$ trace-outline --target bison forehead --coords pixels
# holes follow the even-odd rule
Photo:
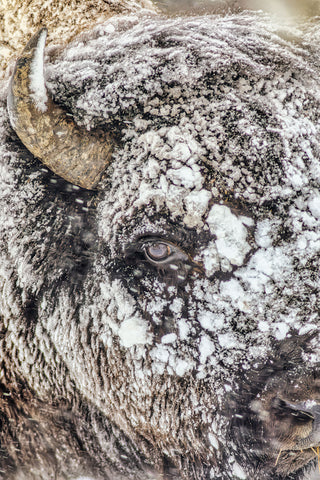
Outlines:
[[[159,170],[168,171],[166,176],[179,187],[200,186],[195,173],[185,169],[175,172],[170,169],[179,169],[179,163],[208,167],[216,187],[216,196],[227,189],[250,202],[258,202],[291,195],[319,177],[317,130],[318,80],[317,58],[312,57],[314,69],[309,61],[314,52],[303,48],[303,31],[295,31],[295,42],[286,41],[284,32],[279,31],[261,15],[244,15],[239,17],[162,20],[157,18],[113,19],[96,29],[92,35],[79,43],[71,45],[55,63],[48,67],[49,86],[55,98],[69,108],[77,120],[88,128],[102,126],[120,131],[126,146],[124,150],[118,150],[115,156],[116,166],[122,158],[125,163],[137,160],[136,168],[142,168],[141,164],[148,158],[150,166],[144,165],[145,179],[158,176]]]

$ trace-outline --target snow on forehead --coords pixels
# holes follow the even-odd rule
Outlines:
[[[244,14],[239,16],[165,19],[153,17],[126,17],[114,18],[96,28],[91,35],[72,44],[54,64],[47,67],[48,85],[57,101],[62,101],[72,112],[76,120],[90,129],[99,126],[116,132],[126,146],[115,151],[114,162],[118,165],[133,162],[136,170],[144,163],[144,178],[148,181],[166,171],[166,180],[175,185],[177,195],[180,187],[201,190],[201,168],[207,165],[214,177],[217,192],[227,189],[251,202],[280,197],[287,197],[307,186],[311,180],[319,181],[320,169],[317,155],[319,134],[316,119],[318,108],[318,71],[311,68],[310,49],[303,49],[303,33],[297,29],[288,33],[296,38],[291,42],[285,40],[288,30],[283,34],[264,16],[256,14]],[[192,196],[187,202],[192,210]]]

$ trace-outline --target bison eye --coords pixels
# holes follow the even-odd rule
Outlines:
[[[172,252],[172,247],[166,243],[158,242],[157,243],[153,243],[145,246],[144,249],[146,255],[148,259],[149,259],[156,262],[162,261],[168,259]]]
[[[157,273],[170,284],[178,284],[185,281],[191,272],[195,272],[202,273],[201,266],[192,260],[192,256],[175,243],[160,237],[148,236],[138,238],[135,242],[131,242],[126,246],[124,251],[126,259],[126,264],[130,266],[140,264],[144,265],[147,263],[156,268]]]
[[[193,280],[199,274],[203,274],[203,269],[201,265],[194,261],[191,254],[185,251],[175,243],[162,237],[148,236],[144,236],[132,241],[125,246],[123,252],[125,256],[125,264],[128,268],[128,277],[129,281],[138,278],[144,279],[145,277],[149,279],[150,275],[158,275],[160,280],[170,285],[180,285],[187,281],[189,275]],[[123,273],[123,263],[117,271]],[[144,266],[147,270],[142,270]],[[137,290],[136,285],[133,289]]]
[[[180,248],[176,245],[170,242],[155,238],[151,238],[144,241],[142,245],[142,251],[149,263],[159,267],[166,268],[168,267],[169,269],[174,270],[180,269],[181,265],[183,265],[190,262],[190,257]]]

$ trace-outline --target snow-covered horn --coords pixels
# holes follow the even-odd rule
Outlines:
[[[45,84],[43,69],[44,50],[47,32],[43,27],[29,42],[18,59],[11,79],[8,96],[8,111],[12,127],[28,150],[37,157],[50,169],[58,175],[71,183],[87,189],[94,189],[97,185],[103,172],[110,161],[112,146],[111,138],[106,132],[90,133],[76,125],[59,106],[55,104],[48,96]]]

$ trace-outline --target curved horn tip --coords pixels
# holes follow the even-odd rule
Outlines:
[[[27,52],[31,50],[40,48],[42,51],[42,47],[44,50],[45,42],[47,37],[48,31],[46,27],[43,27],[35,33],[31,38],[25,47],[23,51],[23,53]]]
[[[43,72],[44,70],[44,52],[47,35],[47,30],[44,26],[30,41],[26,47],[23,53],[28,55],[30,52],[32,59],[29,78],[30,82],[29,86],[31,97],[34,100],[36,108],[43,112],[47,110],[47,103],[48,99]]]
[[[18,109],[17,104],[22,101],[24,103],[28,97],[29,102],[33,103],[33,107],[41,112],[47,111],[47,103],[48,97],[43,74],[44,66],[44,51],[47,34],[47,27],[42,27],[30,40],[17,60],[15,68],[10,83],[8,95],[8,109],[11,122],[14,127],[16,123],[15,119]]]

